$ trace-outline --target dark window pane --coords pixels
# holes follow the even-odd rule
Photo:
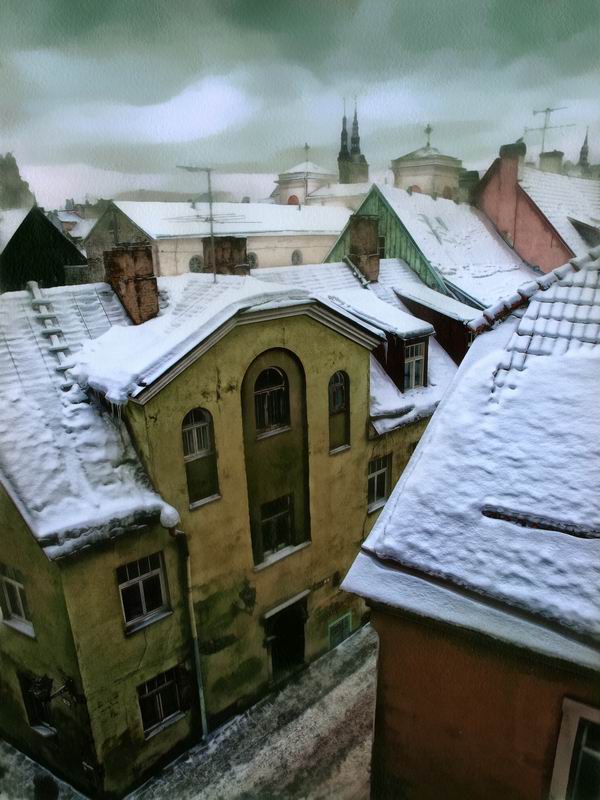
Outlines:
[[[587,722],[584,745],[586,749],[592,750],[600,754],[600,724],[589,722]]]
[[[186,470],[189,501],[193,503],[219,493],[218,484],[218,479],[216,463],[216,456],[214,453],[203,458],[198,459],[186,463]]]
[[[25,619],[30,620],[31,618],[27,602],[26,594],[23,588],[19,588],[19,594],[21,601],[22,606]]]
[[[137,561],[133,561],[127,565],[128,576],[129,580],[134,578],[139,577],[139,565]]]
[[[179,710],[179,702],[176,682],[172,682],[160,690],[162,705],[163,719],[168,717],[175,713]]]
[[[143,608],[140,589],[140,584],[138,583],[121,589],[125,618],[126,622],[135,619],[143,615]]]
[[[152,570],[154,570],[159,569],[160,565],[160,557],[158,553],[156,553],[150,556],[149,555],[150,566]]]
[[[148,696],[140,696],[139,701],[144,731],[147,731],[162,721],[161,720],[157,698],[155,694]]]
[[[15,585],[7,581],[5,584],[10,614],[20,616],[20,609],[17,592]]]
[[[581,753],[579,768],[577,773],[576,782],[572,796],[572,800],[599,800],[600,796],[600,760],[593,755],[586,752]]]
[[[149,613],[159,608],[163,605],[163,601],[160,577],[157,574],[143,580],[143,587],[146,609],[146,613]]]
[[[124,565],[117,568],[117,579],[119,584],[126,582],[128,579],[128,572],[127,567],[128,566]]]
[[[375,478],[369,478],[368,483],[368,503],[369,505],[375,502]]]

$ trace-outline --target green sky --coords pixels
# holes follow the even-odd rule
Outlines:
[[[430,120],[434,127],[433,143],[472,166],[488,164],[504,141],[513,140],[540,121],[531,110],[551,105],[569,107],[555,115],[555,123],[575,123],[575,127],[554,131],[547,143],[574,156],[589,124],[592,154],[600,161],[600,0],[206,0],[1,0],[0,23],[0,152],[11,149],[34,176],[53,175],[61,165],[74,181],[73,194],[85,191],[96,170],[174,175],[173,164],[198,159],[235,170],[277,171],[301,159],[303,141],[311,143],[313,160],[333,166],[338,142],[342,96],[358,96],[364,151],[376,171],[385,168],[389,160],[422,144],[422,127]],[[532,133],[527,140],[532,153],[540,140]]]

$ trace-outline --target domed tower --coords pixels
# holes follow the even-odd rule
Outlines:
[[[353,119],[350,146],[350,151],[348,148],[348,142],[347,119],[344,106],[344,113],[342,122],[341,141],[341,145],[338,160],[339,184],[348,184],[368,182],[369,178],[369,166],[364,155],[361,153],[359,129],[356,102]]]

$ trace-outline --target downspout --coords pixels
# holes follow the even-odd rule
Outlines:
[[[169,529],[169,535],[176,540],[186,563],[186,589],[188,609],[190,624],[197,690],[201,717],[202,739],[205,739],[208,733],[208,727],[203,685],[197,627],[193,601],[192,582],[191,559],[188,543],[187,535],[182,531],[173,527]]]

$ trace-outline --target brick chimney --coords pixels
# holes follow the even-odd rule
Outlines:
[[[350,218],[349,237],[349,257],[354,264],[368,280],[374,282],[378,280],[380,265],[378,223],[378,216],[366,216],[353,214]]]
[[[221,236],[214,236],[217,274],[240,274],[242,270],[243,265],[247,265],[247,239],[243,237]],[[203,239],[203,249],[205,270],[209,272],[213,271],[213,265],[211,245],[210,237]]]
[[[140,244],[118,247],[104,253],[104,259],[106,279],[117,295],[133,323],[137,325],[145,322],[158,315],[158,289],[153,267],[152,246]]]
[[[541,171],[562,174],[562,164],[564,153],[558,150],[553,150],[540,153],[539,160],[539,167]]]
[[[514,244],[518,190],[519,171],[526,153],[526,146],[522,141],[501,146],[498,157],[476,190],[476,204],[489,218],[494,224],[499,232],[511,246]]]

